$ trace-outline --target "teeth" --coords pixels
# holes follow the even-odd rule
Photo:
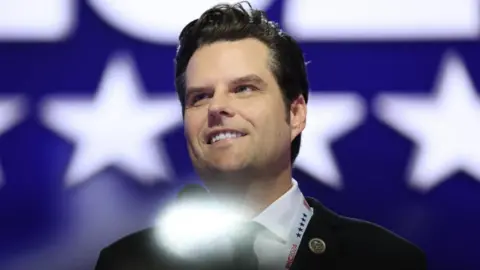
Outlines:
[[[241,137],[243,135],[237,132],[223,132],[225,133],[220,133],[215,136],[211,139],[211,143],[214,143],[221,140],[225,139]]]

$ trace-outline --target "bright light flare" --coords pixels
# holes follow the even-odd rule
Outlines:
[[[167,248],[174,253],[183,257],[194,257],[203,254],[215,246],[214,241],[227,236],[233,234],[239,223],[243,221],[241,216],[226,208],[214,203],[189,203],[176,204],[168,208],[164,214],[160,216],[156,224],[156,237],[162,247]]]

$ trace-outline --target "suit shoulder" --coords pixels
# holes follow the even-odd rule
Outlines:
[[[153,228],[145,228],[147,229],[140,230],[125,236],[117,240],[104,249],[115,253],[119,252],[121,253],[139,251],[144,251],[147,249],[151,249],[155,243],[155,237]]]
[[[345,216],[338,214],[324,206],[316,199],[307,197],[308,203],[313,206],[317,214],[314,217],[315,223],[326,227],[343,243],[350,249],[353,249],[356,253],[371,252],[386,254],[410,254],[422,257],[423,253],[418,247],[411,242],[389,230],[377,224],[368,221]]]
[[[144,265],[150,263],[154,257],[152,251],[154,250],[153,245],[155,239],[152,229],[145,229],[125,236],[114,242],[101,250],[94,270],[133,269],[140,269],[137,266],[137,262],[142,262]],[[143,269],[151,269],[145,267]]]
[[[344,237],[348,238],[350,243],[359,245],[365,247],[369,246],[378,252],[387,253],[391,253],[409,255],[417,257],[423,257],[424,255],[422,250],[410,241],[391,231],[377,224],[367,221],[359,219],[341,216],[338,216],[338,227]]]

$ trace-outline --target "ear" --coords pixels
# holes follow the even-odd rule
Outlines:
[[[290,108],[290,117],[291,137],[292,142],[294,138],[304,130],[306,124],[307,106],[303,95],[300,95],[291,103]]]

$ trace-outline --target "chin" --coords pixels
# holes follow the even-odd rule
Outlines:
[[[245,163],[238,160],[228,160],[224,159],[222,160],[217,160],[210,162],[209,166],[206,167],[210,168],[208,170],[214,173],[220,174],[234,174],[241,171],[245,170],[246,166],[246,164]]]
[[[240,163],[226,162],[221,162],[214,164],[214,166],[212,167],[216,168],[214,169],[220,172],[224,172],[226,173],[240,171],[244,168],[244,165]]]

